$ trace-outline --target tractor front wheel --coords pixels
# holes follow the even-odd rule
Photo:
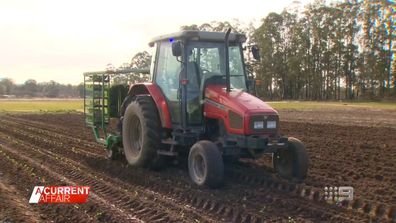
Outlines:
[[[216,145],[212,141],[201,140],[194,144],[191,148],[189,153],[188,162],[189,173],[191,178],[194,183],[200,186],[207,186],[211,188],[216,188],[222,186],[224,178],[224,166],[222,157],[220,152]]]
[[[304,144],[299,140],[295,138],[290,137],[288,140],[288,148],[278,150],[274,155],[273,160],[274,165],[275,169],[279,176],[285,179],[289,179],[304,180],[307,176],[309,160]]]

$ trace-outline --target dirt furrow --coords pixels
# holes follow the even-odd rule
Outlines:
[[[76,133],[69,133],[68,130],[59,129],[44,125],[40,124],[27,120],[20,120],[13,118],[9,119],[11,120],[5,119],[1,120],[1,122],[6,123],[7,127],[9,125],[13,126],[14,125],[18,125],[20,129],[42,134],[43,136],[50,137],[55,137],[59,140],[66,141],[70,144],[77,146],[85,145],[83,152],[90,152],[95,153],[99,150],[101,150],[103,155],[104,147],[95,142],[81,139],[78,138]]]
[[[17,189],[6,180],[3,173],[0,171],[0,202],[0,208],[2,211],[0,214],[0,222],[11,222],[15,221],[20,222],[38,222],[40,218],[39,212],[35,210],[27,204],[27,199],[20,194]],[[16,218],[12,218],[9,216],[17,216]]]
[[[53,185],[58,184],[68,184],[64,180],[64,178],[57,177],[44,170],[37,165],[32,163],[27,159],[22,158],[14,152],[6,147],[3,142],[0,146],[0,168],[7,171],[5,174],[8,180],[13,182],[13,184],[17,190],[21,192],[22,199],[23,204],[28,204],[28,199],[30,196],[34,185],[41,185],[45,183]],[[86,204],[82,205],[31,205],[34,211],[38,212],[39,222],[63,222],[67,221],[82,222],[98,222],[102,221],[111,222],[117,222],[121,219],[116,217],[118,215],[109,215],[101,211],[104,207],[90,200]],[[16,221],[15,217],[20,217],[11,215],[6,217],[11,219],[10,223]],[[30,219],[26,222],[31,222]]]
[[[25,146],[27,151],[28,147],[37,148],[36,152],[57,158],[53,159],[54,163],[61,161],[66,165],[77,167],[82,171],[74,171],[75,177],[83,177],[82,172],[90,179],[97,177],[95,181],[85,181],[88,183],[97,184],[100,191],[105,194],[109,191],[106,181],[125,191],[143,190],[151,198],[179,204],[170,206],[176,209],[185,206],[191,208],[183,210],[183,215],[206,214],[206,220],[249,222],[272,221],[321,221],[344,222],[379,221],[383,222],[396,220],[396,213],[393,204],[392,190],[385,191],[391,196],[383,195],[361,188],[355,180],[349,179],[345,176],[359,177],[363,176],[359,169],[355,169],[358,159],[377,159],[384,162],[376,167],[379,171],[389,170],[382,174],[383,180],[371,185],[372,181],[367,181],[370,188],[376,186],[381,190],[386,189],[394,177],[392,165],[388,160],[374,152],[374,148],[389,152],[387,149],[395,143],[382,136],[383,144],[373,144],[369,135],[378,135],[370,130],[363,131],[364,136],[355,137],[359,131],[352,128],[346,129],[344,134],[339,128],[348,128],[329,125],[302,125],[290,122],[281,123],[284,131],[290,135],[296,136],[306,142],[312,162],[308,178],[304,184],[295,184],[278,179],[269,169],[263,166],[262,161],[245,163],[229,167],[226,174],[226,186],[220,190],[209,190],[198,188],[190,183],[185,165],[180,164],[178,168],[171,167],[159,173],[140,169],[132,169],[127,166],[125,161],[110,162],[104,159],[103,151],[96,149],[95,143],[90,142],[87,136],[91,131],[83,127],[83,120],[81,116],[76,114],[70,114],[64,117],[57,115],[48,115],[44,117],[33,115],[21,118],[17,116],[5,121],[0,120],[0,131],[9,136],[8,141],[12,139]],[[345,208],[329,205],[323,199],[323,186],[340,186],[340,182],[353,186],[359,190],[354,201],[345,204]],[[123,206],[122,195],[119,200],[110,200],[114,204]],[[356,143],[353,139],[366,137],[366,143]],[[346,155],[354,157],[343,162],[341,158]],[[326,139],[320,135],[325,132],[330,136]],[[330,177],[335,173],[339,174],[337,178]],[[363,149],[361,154],[357,153],[358,149]],[[69,124],[74,128],[64,128]],[[395,156],[394,152],[390,151],[390,156]],[[154,213],[147,212],[146,216]],[[362,169],[368,169],[365,165]],[[349,171],[345,172],[346,167]],[[329,155],[332,150],[333,154]]]
[[[211,221],[211,218],[208,218],[204,215],[200,214],[193,215],[194,211],[193,209],[184,207],[184,205],[180,205],[173,199],[169,197],[165,197],[161,194],[146,189],[142,187],[138,187],[126,184],[97,172],[93,171],[90,169],[71,159],[65,158],[68,156],[61,155],[42,148],[35,144],[27,144],[14,137],[14,142],[17,142],[19,150],[23,149],[34,157],[38,155],[45,156],[45,164],[54,168],[54,166],[61,169],[69,170],[74,174],[72,178],[68,175],[70,171],[62,172],[61,175],[70,177],[72,179],[75,179],[81,180],[88,185],[93,185],[98,187],[99,191],[104,191],[107,193],[111,192],[107,198],[108,201],[116,203],[119,201],[117,200],[111,199],[111,195],[119,194],[125,197],[134,198],[138,193],[144,197],[137,197],[138,201],[132,203],[136,205],[139,203],[143,204],[146,203],[145,208],[151,211],[153,207],[157,207],[159,213],[166,213],[170,209],[177,209],[172,213],[181,213],[188,212],[190,217],[195,217],[192,219],[202,219],[206,221]],[[128,200],[123,203],[130,203],[132,200]],[[132,209],[134,208],[128,205],[128,209]],[[116,185],[118,186],[116,188],[110,189]],[[151,203],[150,200],[156,201]],[[166,207],[165,209],[161,207]]]
[[[137,220],[136,216],[141,219],[147,221],[158,220],[162,219],[163,222],[177,222],[184,221],[176,215],[174,216],[169,215],[163,216],[166,211],[148,200],[144,200],[148,197],[139,197],[139,191],[137,191],[137,196],[132,197],[132,193],[127,194],[118,188],[112,188],[115,186],[110,183],[104,183],[104,181],[99,178],[87,173],[70,163],[69,164],[63,161],[61,157],[55,157],[56,155],[52,153],[53,159],[44,153],[41,153],[34,149],[30,149],[24,144],[15,141],[12,146],[12,148],[18,147],[18,151],[2,145],[2,148],[15,155],[26,163],[28,163],[36,168],[42,169],[52,176],[57,176],[69,185],[84,185],[91,186],[91,192],[90,197],[98,203],[101,203],[103,210],[113,212],[114,216],[117,216],[125,220]],[[121,198],[129,200],[120,202]],[[43,164],[45,159],[45,166]]]
[[[180,195],[181,199],[185,200],[185,199],[189,200],[190,204],[204,209],[210,207],[206,204],[213,204],[213,206],[218,206],[215,204],[221,203],[221,201],[213,201],[205,199],[201,199],[201,197],[200,193],[198,193],[194,196],[186,196],[186,193],[180,193]],[[54,144],[47,144],[49,140],[47,139],[43,141],[40,141],[40,139],[35,137],[32,135],[26,134],[22,131],[16,130],[12,130],[15,132],[13,133],[17,132],[17,134],[14,134],[13,137],[18,137],[22,139],[33,139],[35,144],[39,143],[43,144],[44,143],[47,148],[51,148],[50,146],[54,147]],[[153,182],[145,185],[148,186],[146,185],[150,185],[163,184],[160,182],[152,181]],[[62,148],[62,149],[58,151],[62,151],[64,154],[67,150],[67,148]],[[235,212],[231,209],[233,208],[228,208],[228,209],[231,214],[234,213]],[[172,184],[167,186],[169,187],[167,188],[172,188],[176,185]],[[223,207],[223,205],[220,205],[220,209],[227,209],[227,207]],[[185,178],[189,185],[190,182],[187,176]],[[174,195],[173,191],[168,189],[171,195]],[[138,178],[142,176],[135,176],[134,179],[140,179]],[[225,216],[231,215],[229,213],[225,212]],[[236,217],[239,213],[239,212],[238,210],[235,215]],[[180,191],[186,190],[184,188],[179,190]],[[90,158],[91,162],[94,159]],[[79,157],[76,157],[72,159],[76,159]],[[217,210],[213,210],[214,213]],[[233,215],[230,217],[234,217]],[[253,218],[255,217],[251,217],[249,218]],[[199,201],[202,200],[202,202]],[[124,171],[126,170],[121,170]]]
[[[234,214],[237,219],[238,215],[240,215],[239,211],[236,211],[236,214]],[[23,132],[19,132],[21,134],[25,134]],[[199,200],[200,198],[199,197],[195,200]],[[27,137],[33,137],[31,136],[24,136]],[[61,150],[64,151],[64,149]],[[23,136],[22,138],[24,138]],[[199,203],[198,204],[199,206]]]

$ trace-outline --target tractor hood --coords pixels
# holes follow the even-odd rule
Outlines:
[[[213,119],[222,120],[228,133],[242,135],[267,135],[271,137],[276,137],[279,129],[279,119],[277,111],[261,100],[251,94],[238,90],[232,90],[227,93],[225,85],[214,85],[209,84],[205,90],[204,116]]]
[[[241,115],[246,115],[256,113],[268,114],[272,114],[277,115],[277,112],[273,108],[263,101],[256,97],[248,93],[238,90],[233,90],[230,92],[226,92],[225,86],[219,85],[207,85],[205,92],[205,98],[217,103]]]

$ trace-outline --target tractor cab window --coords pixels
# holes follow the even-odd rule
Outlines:
[[[219,48],[203,48],[200,50],[197,50],[200,48],[194,48],[195,58],[194,58],[200,66],[201,71],[209,72],[214,73],[220,74],[221,73],[220,66],[220,61],[221,63],[220,57]],[[198,56],[195,54],[198,54],[198,51],[200,51],[199,62],[198,60]]]
[[[159,86],[168,100],[173,101],[177,101],[177,93],[179,86],[179,76],[181,69],[181,63],[177,61],[176,57],[172,55],[171,43],[167,41],[160,43],[158,59],[157,58],[158,63],[156,73],[156,82]]]
[[[219,76],[225,78],[225,56],[224,43],[202,42],[193,42],[188,46],[190,46],[189,53],[188,66],[194,66],[194,72],[188,73],[188,77],[193,76],[200,79],[198,83],[204,83],[205,80],[213,76]],[[229,49],[229,57],[230,79],[230,84],[232,89],[237,89],[245,91],[247,90],[246,85],[245,73],[244,73],[242,53],[239,44],[230,44]]]
[[[229,62],[230,80],[231,88],[238,89],[246,91],[247,90],[246,85],[246,81],[244,73],[243,62],[241,51],[239,46],[230,46],[229,49]]]
[[[206,42],[189,42],[187,50],[187,76],[188,80],[187,91],[187,115],[189,124],[200,124],[202,117],[202,105],[200,100],[203,94],[202,89],[202,84],[204,84],[207,79],[216,76],[221,79],[225,79],[225,47],[224,43]],[[229,51],[230,81],[231,88],[246,91],[246,80],[243,65],[241,48],[239,44],[230,44]]]
[[[155,81],[162,91],[167,101],[173,123],[181,123],[180,105],[178,97],[179,83],[179,77],[181,70],[181,63],[173,56],[172,51],[171,44],[169,41],[159,42],[160,45],[157,51],[157,67],[155,73]]]

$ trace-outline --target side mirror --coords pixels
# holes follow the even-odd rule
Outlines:
[[[182,55],[182,45],[180,41],[176,41],[172,43],[172,52],[173,56],[178,57]]]
[[[258,46],[255,45],[251,47],[252,55],[253,53],[253,58],[258,61],[260,61],[260,52]]]

